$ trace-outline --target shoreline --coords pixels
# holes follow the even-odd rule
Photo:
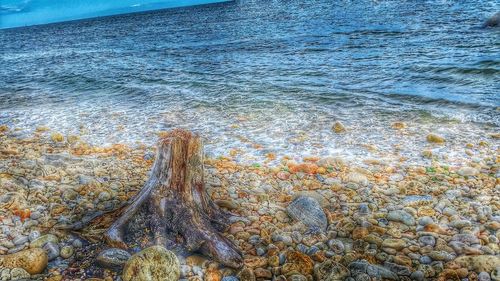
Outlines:
[[[459,166],[451,166],[436,159],[430,161],[430,165],[385,162],[374,159],[359,165],[347,162],[339,156],[308,157],[297,162],[290,157],[280,158],[270,152],[265,156],[270,161],[245,165],[235,162],[230,149],[225,156],[205,159],[205,181],[210,195],[219,205],[246,219],[232,224],[226,235],[243,250],[246,268],[244,273],[221,267],[198,256],[180,257],[182,278],[192,280],[202,276],[207,280],[219,280],[224,276],[239,276],[242,281],[248,275],[261,280],[280,278],[291,280],[311,280],[315,278],[331,278],[320,268],[335,267],[342,278],[373,277],[364,260],[391,278],[411,278],[416,280],[460,277],[471,279],[485,269],[492,278],[498,264],[485,261],[498,259],[500,232],[500,189],[498,149],[485,142],[479,141],[466,147],[470,159]],[[0,255],[23,252],[40,237],[52,237],[42,246],[57,255],[48,264],[50,280],[73,279],[82,276],[112,279],[121,273],[94,264],[92,255],[85,250],[93,244],[52,228],[57,224],[72,224],[92,212],[113,210],[140,190],[154,160],[154,148],[144,145],[133,147],[119,144],[106,147],[91,146],[79,140],[79,136],[67,136],[42,128],[30,138],[20,139],[9,136],[13,132],[6,126],[0,128],[0,174],[2,214],[2,235],[0,239]],[[303,196],[314,199],[324,212],[328,227],[317,234],[309,234],[310,228],[295,219],[287,207]],[[71,265],[89,261],[88,267],[74,269]],[[463,256],[475,256],[474,261],[463,264]],[[110,219],[102,221],[98,232],[104,230]],[[83,232],[82,237],[90,240],[93,236]],[[427,136],[430,142],[440,140]],[[353,274],[363,268],[364,272]]]

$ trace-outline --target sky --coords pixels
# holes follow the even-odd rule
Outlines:
[[[27,26],[65,21],[128,13],[176,7],[204,4],[225,1],[223,0],[0,0],[0,28],[6,28]]]

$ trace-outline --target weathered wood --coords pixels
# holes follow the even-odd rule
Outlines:
[[[155,244],[166,244],[166,232],[178,233],[183,239],[188,250],[200,252],[211,257],[227,266],[237,268],[242,265],[242,256],[236,246],[219,232],[228,227],[229,214],[219,209],[206,193],[203,172],[203,148],[201,138],[189,132],[181,130],[174,130],[159,140],[155,161],[149,178],[142,189],[124,210],[120,218],[113,223],[106,233],[106,241],[115,247],[127,248],[124,238],[127,223],[138,211],[143,204],[147,204],[150,217],[150,226],[155,238]]]

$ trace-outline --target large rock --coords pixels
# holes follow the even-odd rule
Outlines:
[[[455,259],[454,262],[462,266],[474,271],[479,272],[492,272],[495,268],[500,267],[500,257],[492,255],[480,255],[476,256],[462,256]]]
[[[138,253],[133,255],[126,263],[123,270],[122,277],[124,281],[149,281],[172,280],[178,280],[180,277],[180,264],[175,254],[161,246],[153,246],[148,248],[147,248]]]
[[[299,196],[287,207],[287,211],[290,217],[303,223],[307,226],[313,229],[324,231],[326,230],[328,224],[326,216],[318,201],[312,197],[306,196]]]
[[[115,248],[111,248],[103,251],[97,256],[97,260],[98,264],[102,266],[102,267],[114,269],[121,269],[131,256],[127,251],[121,249]]]
[[[327,260],[322,263],[314,267],[314,273],[316,280],[331,281],[342,281],[346,278],[350,276],[350,272],[346,267],[339,263],[335,262],[331,260]]]
[[[38,274],[44,271],[47,266],[48,262],[48,257],[46,253],[43,249],[37,248],[32,248],[34,249],[29,249],[12,254],[3,256],[0,256],[0,268],[7,268],[11,269],[16,268],[21,268],[25,270],[31,274]]]

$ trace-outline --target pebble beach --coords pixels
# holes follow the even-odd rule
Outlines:
[[[15,280],[64,281],[421,281],[500,281],[500,75],[498,1],[372,1],[287,0],[265,1],[174,0],[170,1],[144,0],[106,1],[4,0],[0,7],[0,281]],[[175,197],[183,188],[155,190],[154,199],[142,205],[124,227],[107,236],[109,227],[123,218],[149,178],[155,159],[158,139],[169,145],[170,131],[181,129],[201,136],[204,158],[173,165],[181,171],[186,165],[196,172],[181,174],[172,186],[191,186]],[[215,205],[198,193],[203,161],[205,190]],[[113,246],[105,241],[124,230],[124,239]],[[188,158],[200,139],[194,145],[175,150]],[[170,4],[212,4],[158,10]],[[148,188],[165,182],[153,176]],[[171,228],[165,238],[160,234],[163,226]],[[215,206],[232,215],[226,217]],[[214,236],[217,243],[205,243]],[[220,262],[202,254],[218,257]]]
[[[77,135],[64,135],[45,127],[38,127],[30,137],[19,137],[15,128],[0,126],[0,256],[0,280],[135,280],[132,267],[161,268],[167,279],[225,281],[284,280],[500,280],[500,196],[498,135],[492,134],[468,142],[460,153],[467,155],[460,163],[442,155],[447,153],[455,155],[457,151],[442,152],[436,156],[431,149],[422,150],[422,165],[400,159],[394,163],[369,158],[355,164],[339,156],[322,155],[305,157],[299,161],[291,156],[278,157],[272,153],[266,154],[267,160],[251,164],[243,164],[236,161],[238,152],[233,150],[216,157],[206,157],[204,165],[207,191],[216,204],[237,216],[224,235],[234,242],[243,253],[245,267],[237,270],[225,267],[196,253],[153,247],[145,229],[134,234],[141,238],[131,243],[126,251],[108,247],[102,240],[102,235],[116,217],[116,211],[142,188],[154,159],[155,146],[118,144],[100,147],[86,143]],[[448,140],[436,134],[421,136],[428,146],[446,148]],[[66,230],[66,226],[88,221],[95,214],[103,215],[78,231]],[[397,135],[407,129],[404,122],[389,125]],[[331,131],[342,135],[342,124],[333,123]],[[158,259],[147,259],[147,255],[158,255]]]

